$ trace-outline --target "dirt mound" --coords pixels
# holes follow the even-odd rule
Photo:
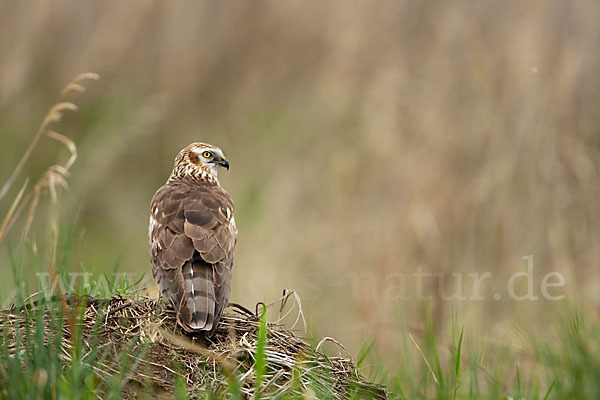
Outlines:
[[[209,393],[218,398],[231,398],[236,392],[242,397],[249,398],[255,395],[257,378],[255,363],[259,359],[264,360],[266,367],[260,386],[261,398],[302,397],[345,399],[386,399],[388,393],[380,386],[369,382],[359,374],[353,362],[348,358],[327,356],[320,351],[320,346],[313,346],[279,324],[267,323],[267,340],[263,353],[257,353],[258,336],[260,321],[254,313],[244,309],[230,307],[230,312],[225,314],[215,336],[209,340],[201,336],[189,337],[177,326],[174,312],[156,298],[115,296],[109,299],[96,299],[71,296],[58,310],[78,310],[77,315],[61,319],[56,325],[57,311],[43,310],[45,340],[49,343],[60,343],[62,362],[71,362],[74,353],[71,332],[77,330],[83,362],[93,368],[100,380],[107,382],[122,373],[127,381],[123,394],[129,398],[148,391],[154,396],[172,396],[177,387],[186,387],[191,397],[204,397]],[[1,311],[0,318],[7,343],[15,352],[23,341],[17,340],[17,330],[22,336],[35,331],[36,319],[31,315],[42,306],[38,304],[30,307]],[[55,342],[57,326],[63,326],[61,338]]]

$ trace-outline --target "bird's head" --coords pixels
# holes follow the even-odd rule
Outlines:
[[[182,178],[185,176],[201,180],[216,181],[219,166],[229,169],[229,162],[225,157],[221,149],[212,145],[198,142],[190,144],[180,151],[175,160],[175,166],[172,175]]]

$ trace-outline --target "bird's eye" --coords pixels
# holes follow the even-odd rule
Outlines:
[[[203,157],[208,158],[210,158],[212,156],[211,152],[207,151],[206,151],[202,153]]]

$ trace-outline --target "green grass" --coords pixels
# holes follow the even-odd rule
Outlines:
[[[397,338],[405,343],[403,358],[397,372],[371,367],[372,374],[389,388],[391,398],[422,399],[485,399],[489,398],[516,399],[596,399],[600,393],[600,324],[595,320],[588,321],[579,308],[571,307],[565,311],[552,329],[556,330],[556,341],[540,341],[533,332],[523,334],[529,347],[526,356],[505,346],[493,349],[486,345],[485,337],[469,336],[468,331],[457,325],[449,351],[441,346],[433,328],[430,313],[423,316],[426,328],[419,336],[405,330],[399,333]],[[117,369],[109,376],[94,367],[100,363],[111,365],[111,355],[95,350],[99,335],[90,335],[86,344],[82,339],[81,308],[69,312],[58,302],[40,302],[37,307],[24,311],[27,323],[25,331],[13,330],[15,337],[9,337],[9,329],[0,329],[0,399],[53,399],[122,398],[127,382],[139,363],[126,356],[132,349],[124,346]],[[255,398],[269,399],[328,398],[322,375],[311,378],[311,368],[301,359],[297,363],[304,366],[294,371],[294,386],[287,395],[273,395],[272,391],[265,390],[265,373],[269,367],[266,353],[269,348],[269,338],[266,315],[263,311],[256,334],[256,351],[254,355]],[[239,376],[242,372],[231,372],[227,391],[220,394],[232,399],[241,399]],[[375,363],[378,356],[373,354],[371,345],[366,345],[355,358],[359,366]],[[183,377],[176,377],[174,398],[183,399],[193,397],[195,393],[188,393]],[[113,294],[112,290],[135,287],[134,282],[118,282],[102,294],[107,297]],[[65,348],[62,337],[71,331],[64,327],[75,326],[70,348]],[[153,398],[152,387],[142,385],[137,393],[142,398]],[[364,393],[354,395],[350,387],[349,398],[366,398]],[[4,317],[1,327],[10,326],[13,322]],[[200,398],[218,398],[213,394],[200,395]],[[25,294],[19,292],[17,301],[22,300]],[[137,355],[141,360],[145,356],[143,352]]]
[[[263,305],[260,317],[260,323],[258,332],[256,352],[254,366],[256,377],[255,384],[256,392],[255,397],[257,400],[261,398],[263,387],[264,377],[266,370],[266,357],[265,352],[267,341],[267,328],[266,309]]]
[[[0,348],[0,398],[17,399],[45,398],[52,399],[95,399],[100,392],[103,398],[119,399],[128,375],[136,366],[122,361],[122,368],[109,377],[99,375],[95,367],[98,363],[108,363],[111,355],[97,353],[99,336],[95,334],[89,335],[91,342],[84,345],[82,332],[83,326],[80,322],[82,311],[80,307],[65,312],[60,302],[39,302],[35,308],[24,310],[23,330],[15,329],[2,329]],[[2,327],[9,327],[16,323],[8,314],[2,314]],[[70,348],[64,345],[64,335],[70,335]],[[91,328],[95,333],[98,329],[99,323]],[[119,358],[127,360],[125,351]]]

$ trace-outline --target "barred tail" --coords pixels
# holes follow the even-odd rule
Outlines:
[[[192,259],[183,265],[182,271],[184,287],[184,297],[179,310],[178,314],[181,324],[186,330],[193,331],[197,330],[212,331],[215,323],[215,296],[213,278],[213,266],[207,263],[196,253]]]

